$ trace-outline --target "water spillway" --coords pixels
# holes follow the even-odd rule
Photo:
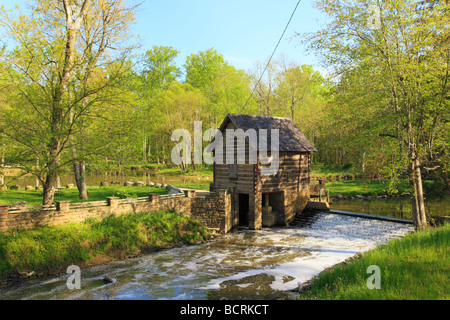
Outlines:
[[[316,213],[313,220],[305,225],[296,225],[258,230],[237,230],[212,241],[203,244],[166,250],[136,258],[84,269],[81,274],[81,289],[68,289],[66,283],[69,275],[55,278],[34,280],[29,282],[0,289],[0,299],[186,299],[190,300],[215,299],[266,299],[283,296],[286,290],[294,289],[326,268],[343,261],[359,252],[364,252],[395,238],[399,238],[412,231],[414,226],[408,224],[327,213]],[[102,282],[106,275],[113,281],[109,283]]]

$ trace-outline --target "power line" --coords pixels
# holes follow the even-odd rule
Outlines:
[[[249,96],[247,100],[241,109],[239,113],[241,113],[244,108],[245,108],[251,97],[252,97],[260,83],[273,57],[287,30],[296,11],[301,1],[302,0],[299,0],[296,5],[282,34],[279,39],[277,44],[270,57],[260,77],[253,90]]]

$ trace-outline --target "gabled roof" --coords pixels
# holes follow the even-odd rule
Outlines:
[[[255,129],[258,133],[260,129],[267,129],[267,147],[269,151],[271,148],[271,129],[279,129],[279,151],[290,152],[317,152],[317,149],[311,144],[303,133],[297,128],[292,120],[288,118],[274,117],[268,117],[251,115],[235,114],[228,114],[220,127],[220,131],[224,131],[229,121],[230,121],[239,129],[246,131],[249,129]]]

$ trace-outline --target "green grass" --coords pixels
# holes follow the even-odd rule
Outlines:
[[[312,164],[311,167],[311,177],[316,177],[343,176],[353,176],[355,175],[353,171],[350,168],[346,169],[342,169],[335,166],[325,166],[322,164]]]
[[[126,187],[122,186],[109,186],[105,187],[88,187],[89,199],[87,200],[79,200],[79,193],[77,188],[67,189],[61,190],[54,198],[55,201],[68,200],[72,202],[95,201],[102,201],[109,197],[115,196],[120,198],[135,197],[143,197],[148,195],[148,193],[158,193],[163,194],[168,193],[166,189],[162,188],[142,186],[143,187],[133,186]],[[24,190],[9,190],[5,191],[0,191],[0,203],[12,204],[19,201],[26,201],[29,206],[37,206],[42,204],[42,190],[39,191],[35,190],[28,191]]]
[[[71,264],[81,265],[95,261],[106,261],[129,256],[133,256],[161,248],[169,247],[178,244],[186,244],[198,242],[208,238],[211,234],[201,223],[176,213],[159,211],[155,213],[145,214],[130,214],[119,216],[110,216],[102,220],[88,219],[83,223],[75,223],[58,226],[45,226],[30,230],[10,230],[0,233],[0,279],[19,272],[39,272],[53,270],[61,270]]]
[[[366,253],[362,257],[354,259],[346,264],[340,264],[322,273],[314,279],[311,290],[302,293],[299,299],[340,300],[369,300],[373,299],[382,300],[388,299],[393,300],[413,300],[450,299],[448,253],[450,234],[450,223],[436,229],[428,229],[409,234],[401,239],[395,239]],[[381,273],[380,289],[368,289],[367,280],[371,274],[367,272],[367,268],[372,265],[379,266]]]
[[[389,193],[389,180],[346,180],[344,181],[340,181],[326,182],[326,186],[330,192],[330,196],[334,196],[339,194],[344,196],[367,195],[381,195]],[[410,187],[407,181],[401,181],[398,186],[398,193],[401,194],[406,193],[410,193]]]
[[[191,189],[204,190],[209,191],[210,189],[210,183],[192,183],[188,184],[177,184],[174,186],[181,188],[187,188]]]

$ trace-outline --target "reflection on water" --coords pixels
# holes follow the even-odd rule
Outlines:
[[[345,211],[368,214],[380,216],[385,216],[408,220],[412,220],[412,207],[410,199],[374,199],[372,200],[350,200],[334,201],[331,205],[331,209]],[[428,215],[445,216],[450,215],[450,197],[447,197],[439,199],[427,199],[425,202],[426,211]]]
[[[141,181],[145,183],[150,182],[172,184],[181,184],[204,183],[212,182],[212,177],[200,177],[177,175],[172,175],[162,174],[156,175],[140,171],[128,172],[130,173],[120,174],[86,175],[86,184],[89,186],[99,186],[101,181],[110,183],[114,181],[120,183],[118,184],[123,185],[125,181]],[[29,185],[36,186],[36,179],[31,176],[14,177],[10,176],[3,177],[6,185],[18,185],[24,188]],[[73,175],[60,176],[60,182],[63,187],[69,184],[75,184],[75,180]]]
[[[211,299],[260,299],[279,298],[285,295],[285,290],[291,290],[319,273],[326,268],[340,262],[353,255],[370,249],[393,238],[400,237],[412,230],[412,226],[403,224],[323,213],[319,215],[317,220],[307,228],[292,226],[253,231],[245,230],[236,231],[204,244],[171,249],[111,264],[93,267],[82,270],[81,290],[69,290],[66,285],[67,276],[44,280],[36,280],[28,283],[0,289],[0,298],[5,299],[186,299],[192,300]],[[113,283],[106,284],[101,280],[107,275],[113,279]]]

